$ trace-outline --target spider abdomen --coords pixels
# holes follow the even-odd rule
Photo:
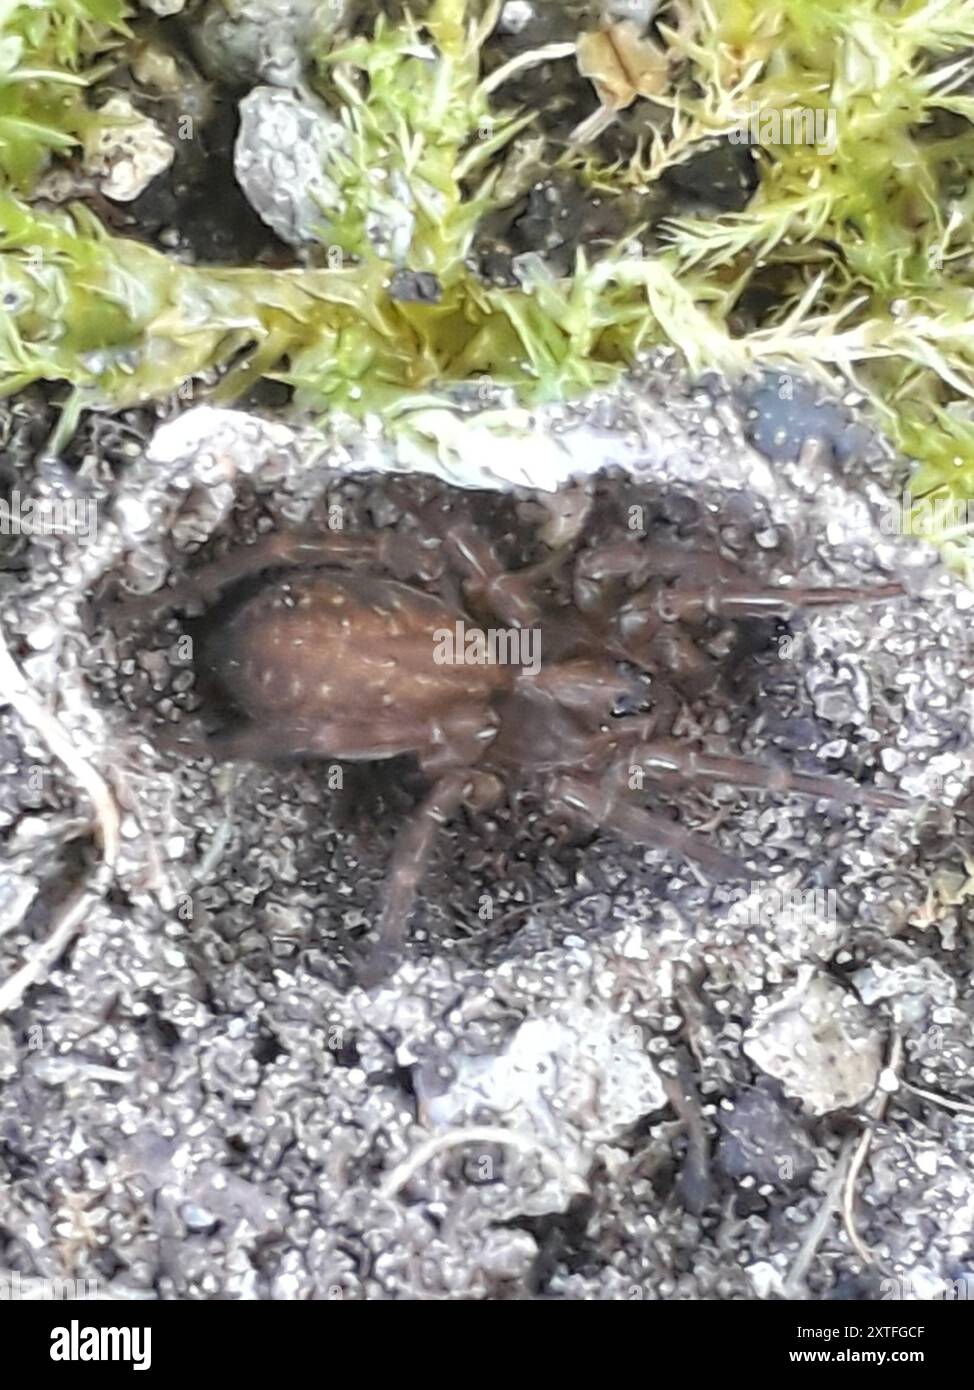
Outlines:
[[[434,596],[396,581],[318,572],[283,579],[264,587],[242,603],[204,641],[200,664],[210,678],[250,720],[281,716],[312,721],[350,713],[363,723],[395,712],[405,726],[439,717],[457,705],[484,699],[511,678],[503,668],[435,660],[439,635],[463,622],[462,615]]]

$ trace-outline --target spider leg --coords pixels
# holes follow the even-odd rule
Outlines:
[[[583,612],[594,609],[604,602],[606,586],[625,582],[630,591],[640,591],[652,580],[665,582],[655,585],[649,602],[663,620],[701,619],[710,615],[745,616],[789,616],[799,609],[885,600],[903,594],[902,586],[892,583],[875,586],[841,586],[832,588],[800,586],[784,588],[754,582],[730,561],[713,552],[629,539],[592,548],[578,557],[573,575],[576,604]],[[643,605],[643,596],[640,592],[630,603],[638,611]]]
[[[191,756],[208,756],[217,761],[242,761],[274,762],[282,759],[308,757],[355,761],[377,761],[416,751],[429,740],[430,728],[428,721],[400,725],[391,719],[383,723],[372,721],[364,722],[340,715],[332,719],[313,720],[280,718],[268,723],[249,723],[201,737],[165,733],[152,738],[157,748]]]
[[[902,596],[905,591],[899,583],[894,582],[878,585],[822,587],[793,586],[777,587],[752,583],[743,580],[707,586],[676,584],[658,590],[652,603],[659,618],[666,622],[681,620],[698,621],[712,615],[731,618],[760,617],[790,618],[798,611],[886,601]],[[634,605],[626,605],[627,611]]]
[[[362,986],[369,989],[387,979],[399,962],[405,940],[408,922],[420,884],[427,868],[438,833],[467,797],[474,794],[478,776],[468,769],[456,769],[444,775],[433,785],[416,811],[413,819],[397,836],[383,894],[381,911],[375,940],[355,972]]]
[[[448,556],[465,576],[464,588],[471,597],[480,598],[505,622],[514,628],[537,627],[541,621],[541,608],[532,595],[532,571],[513,573],[504,568],[493,545],[489,543],[472,522],[461,519],[442,529],[443,546]]]
[[[685,699],[692,701],[715,687],[719,682],[722,672],[721,663],[701,649],[690,633],[673,624],[667,624],[657,630],[650,638],[642,652],[638,651],[635,643],[626,643],[627,658],[639,666],[666,673],[666,678]]]
[[[686,748],[674,740],[662,740],[645,744],[633,750],[633,764],[655,781],[672,784],[703,784],[722,783],[738,787],[826,799],[839,804],[862,804],[879,809],[899,809],[911,806],[913,801],[901,794],[863,786],[837,777],[795,772],[783,766],[737,757],[722,757]]]
[[[413,536],[389,529],[372,536],[338,533],[319,534],[294,532],[269,533],[256,541],[193,571],[175,585],[152,594],[118,599],[113,607],[128,619],[153,618],[170,609],[191,602],[207,603],[232,584],[270,569],[330,566],[341,569],[361,569],[376,565],[387,570],[397,579],[433,580],[443,571],[442,555],[438,546],[426,546]]]
[[[658,585],[647,586],[619,608],[616,618],[615,651],[638,667],[663,669],[683,696],[695,699],[715,685],[721,673],[721,663],[699,648],[691,632],[682,629],[681,622],[693,626],[715,616],[736,619],[751,617],[791,618],[799,611],[859,603],[884,602],[903,594],[900,584],[824,589],[802,587],[778,588],[756,585],[741,578],[735,582],[704,586],[690,586],[679,583],[666,587]]]
[[[743,861],[720,850],[702,836],[661,815],[650,812],[632,800],[626,788],[611,785],[611,779],[589,780],[565,775],[554,782],[552,792],[555,802],[593,827],[606,830],[618,838],[637,845],[652,845],[678,854],[697,863],[716,879],[759,878],[760,874],[746,866]]]
[[[672,580],[688,578],[697,583],[718,583],[740,578],[740,574],[731,563],[713,552],[685,549],[679,546],[648,543],[634,538],[591,548],[580,555],[575,565],[573,588],[576,604],[584,613],[599,608],[606,597],[607,586],[615,586],[624,581],[630,590],[640,589],[653,578]]]

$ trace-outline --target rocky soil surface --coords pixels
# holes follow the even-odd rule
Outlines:
[[[45,489],[94,523],[85,533],[6,538],[0,616],[9,654],[0,673],[3,855],[0,885],[0,1272],[84,1279],[116,1298],[931,1298],[974,1278],[974,1057],[971,912],[971,597],[928,551],[886,524],[906,471],[845,405],[774,379],[743,392],[689,383],[664,354],[613,393],[536,414],[522,435],[449,456],[442,483],[477,490],[481,514],[500,518],[531,501],[530,486],[612,487],[769,576],[830,585],[902,579],[903,600],[753,628],[750,654],[733,686],[682,712],[682,729],[714,750],[738,750],[907,792],[911,808],[884,813],[722,789],[672,805],[756,867],[753,884],[709,884],[675,858],[598,839],[562,845],[539,806],[516,794],[490,818],[462,817],[443,833],[400,970],[368,993],[353,982],[349,952],[371,923],[393,836],[415,805],[416,778],[396,764],[335,797],[321,766],[214,765],[164,751],[158,730],[193,720],[197,700],[177,617],[140,631],[111,619],[97,599],[118,585],[146,593],[259,530],[308,522],[335,497],[373,526],[395,519],[385,477],[410,462],[386,438],[339,430],[325,434],[213,408],[90,420],[73,442],[70,465],[45,464]],[[5,417],[7,486],[28,486],[47,419],[40,394],[16,402]]]

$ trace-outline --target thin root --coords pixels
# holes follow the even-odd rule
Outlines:
[[[871,1124],[857,1140],[851,1136],[844,1142],[832,1172],[821,1207],[811,1223],[784,1285],[785,1297],[798,1298],[805,1292],[804,1277],[827,1233],[835,1210],[840,1210],[847,1235],[859,1258],[867,1265],[874,1262],[874,1257],[859,1236],[854,1213],[855,1185],[867,1156],[873,1132]],[[893,1034],[886,1068],[897,1073],[902,1059],[902,1040],[898,1034]],[[870,1107],[870,1118],[873,1124],[881,1119],[889,1102],[889,1092],[879,1092]]]
[[[8,704],[24,722],[39,735],[54,756],[58,758],[88,795],[93,805],[96,833],[102,852],[102,864],[93,876],[62,908],[49,935],[24,964],[0,986],[0,1014],[18,1006],[29,988],[43,979],[79,929],[92,905],[104,892],[117,864],[120,839],[120,816],[114,796],[104,779],[76,750],[69,734],[29,689],[21,672],[11,655],[3,631],[0,627],[0,704]]]
[[[943,1107],[949,1110],[961,1113],[974,1114],[974,1104],[957,1101],[947,1096],[918,1087],[906,1082],[900,1082],[904,1089],[921,1098]]]
[[[858,1234],[854,1211],[855,1186],[871,1144],[873,1129],[872,1124],[863,1133],[852,1157],[844,1185],[842,1205],[843,1221],[850,1242],[865,1265],[875,1262],[872,1253],[863,1243]],[[897,1032],[892,1039],[886,1068],[897,1075],[902,1059],[902,1039]],[[889,1103],[890,1092],[880,1091],[870,1107],[872,1121],[877,1122],[882,1119]]]
[[[568,1188],[574,1194],[583,1195],[589,1193],[585,1182],[556,1155],[533,1136],[499,1126],[482,1125],[456,1128],[426,1140],[411,1155],[395,1168],[380,1188],[379,1195],[386,1200],[394,1198],[419,1170],[440,1152],[473,1143],[504,1145],[526,1153],[535,1153]]]

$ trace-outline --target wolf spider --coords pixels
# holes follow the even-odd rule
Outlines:
[[[429,786],[412,820],[398,835],[385,885],[376,939],[359,972],[366,985],[385,979],[400,959],[412,908],[439,830],[463,805],[480,812],[497,804],[509,782],[533,785],[563,824],[678,853],[716,877],[739,877],[743,866],[704,837],[642,804],[631,788],[634,777],[664,789],[722,784],[888,809],[910,804],[897,794],[744,758],[711,755],[672,736],[681,699],[697,698],[715,685],[724,667],[703,645],[721,619],[788,618],[798,610],[891,599],[903,592],[897,583],[845,588],[779,587],[755,580],[713,550],[616,532],[593,546],[577,536],[534,563],[509,572],[460,501],[405,514],[407,525],[361,534],[272,533],[192,573],[182,584],[140,602],[142,612],[221,599],[205,632],[196,669],[241,715],[239,723],[195,744],[180,739],[176,747],[225,759],[276,760],[285,756],[370,761],[412,754]],[[542,662],[536,672],[514,664],[442,664],[433,659],[439,633],[499,621],[517,633],[541,631]],[[617,714],[618,702],[646,704],[638,673],[652,681],[650,712]]]

